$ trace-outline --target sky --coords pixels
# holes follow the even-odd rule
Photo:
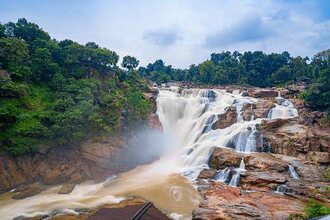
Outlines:
[[[267,53],[288,51],[292,56],[312,56],[318,51],[330,48],[330,0],[189,0],[67,0],[0,0],[0,22],[17,21],[18,18],[25,17],[28,21],[36,23],[53,37],[58,40],[70,39],[83,44],[92,41],[101,46],[117,52],[120,56],[131,55],[139,59],[141,65],[145,65],[158,59],[162,59],[168,65],[180,68],[187,68],[191,64],[197,64],[209,58],[211,53],[225,51],[240,51],[238,52],[261,50]]]

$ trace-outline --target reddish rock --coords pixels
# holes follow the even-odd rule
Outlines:
[[[198,209],[194,210],[193,215],[193,219],[242,219],[287,219],[290,214],[304,214],[304,204],[301,200],[278,194],[269,192],[244,192],[237,188],[231,187],[223,183],[211,182],[209,189],[203,189],[199,192],[205,197],[205,200]]]

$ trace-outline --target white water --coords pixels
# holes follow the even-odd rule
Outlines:
[[[270,119],[285,118],[293,118],[298,116],[298,112],[295,108],[293,104],[293,103],[288,100],[281,97],[280,91],[278,91],[278,97],[276,97],[277,102],[281,103],[276,105],[273,109],[272,108],[269,112],[267,117]]]
[[[240,177],[242,173],[246,171],[245,169],[245,165],[244,160],[243,158],[240,163],[240,165],[238,169],[235,169],[235,173],[236,172],[233,176],[229,183],[230,186],[238,186],[240,181]]]
[[[207,163],[211,150],[215,147],[231,147],[241,152],[251,152],[256,151],[256,124],[260,123],[262,119],[244,121],[242,115],[242,107],[244,103],[254,103],[258,100],[250,97],[242,97],[237,91],[232,94],[219,90],[185,89],[180,92],[178,88],[173,87],[160,90],[157,102],[157,110],[167,142],[164,155],[157,161],[151,164],[138,167],[107,182],[98,184],[86,183],[77,186],[70,195],[57,195],[58,187],[52,188],[38,195],[18,201],[0,196],[0,219],[8,219],[20,215],[34,215],[47,212],[54,209],[61,210],[65,208],[85,208],[97,206],[107,203],[117,203],[126,197],[137,196],[153,202],[158,208],[173,218],[184,219],[191,218],[192,209],[198,205],[200,200],[198,193],[191,185],[203,168],[208,167]],[[212,126],[218,119],[218,115],[224,113],[229,106],[235,106],[237,111],[237,122],[227,128],[213,130]],[[235,168],[233,177],[229,181],[230,169],[226,169],[218,173],[218,181],[228,181],[231,186],[238,186],[241,173],[245,171],[243,158],[239,168]],[[276,105],[269,118],[284,117],[291,117],[291,112],[297,111],[290,105],[281,105],[281,112]],[[13,194],[5,194],[10,197]]]
[[[298,174],[296,172],[293,166],[291,165],[289,165],[289,171],[290,175],[293,179],[298,180],[300,179]]]

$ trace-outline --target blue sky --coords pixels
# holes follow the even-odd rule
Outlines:
[[[0,0],[0,22],[16,21],[19,17],[24,17],[31,21],[36,23],[45,30],[54,38],[61,40],[68,38],[81,43],[92,41],[117,52],[120,56],[129,55],[135,56],[145,65],[159,58],[163,59],[167,64],[171,64],[175,67],[187,67],[193,63],[198,63],[209,58],[210,53],[226,50],[235,51],[262,50],[268,53],[275,52],[289,51],[292,55],[311,56],[321,50],[330,48],[330,0],[242,0],[238,1],[228,0],[136,0],[54,0],[50,1],[42,0]]]

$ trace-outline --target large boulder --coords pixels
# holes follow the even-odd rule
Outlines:
[[[287,175],[283,173],[267,172],[246,172],[244,176],[241,179],[241,183],[242,185],[246,185],[262,187],[266,186],[267,187],[273,188],[275,186],[271,184],[282,184],[286,182],[288,178],[288,176]]]
[[[211,168],[219,170],[219,169],[223,169],[227,167],[236,167],[240,165],[240,160],[241,162],[242,157],[239,153],[232,149],[226,148],[221,148],[215,147],[217,148],[214,148],[211,154],[209,161],[209,165]]]
[[[287,163],[283,162],[283,161],[268,154],[262,153],[254,153],[244,157],[244,161],[245,163],[246,169],[256,171],[269,171],[280,172],[284,172],[288,170],[288,166]]]
[[[198,177],[198,179],[214,179],[216,177],[217,171],[216,169],[203,169],[200,173]]]
[[[214,124],[214,128],[217,129],[222,129],[230,126],[237,122],[237,114],[236,107],[228,107],[225,112],[226,113],[220,114],[218,115],[218,119],[216,123]]]

